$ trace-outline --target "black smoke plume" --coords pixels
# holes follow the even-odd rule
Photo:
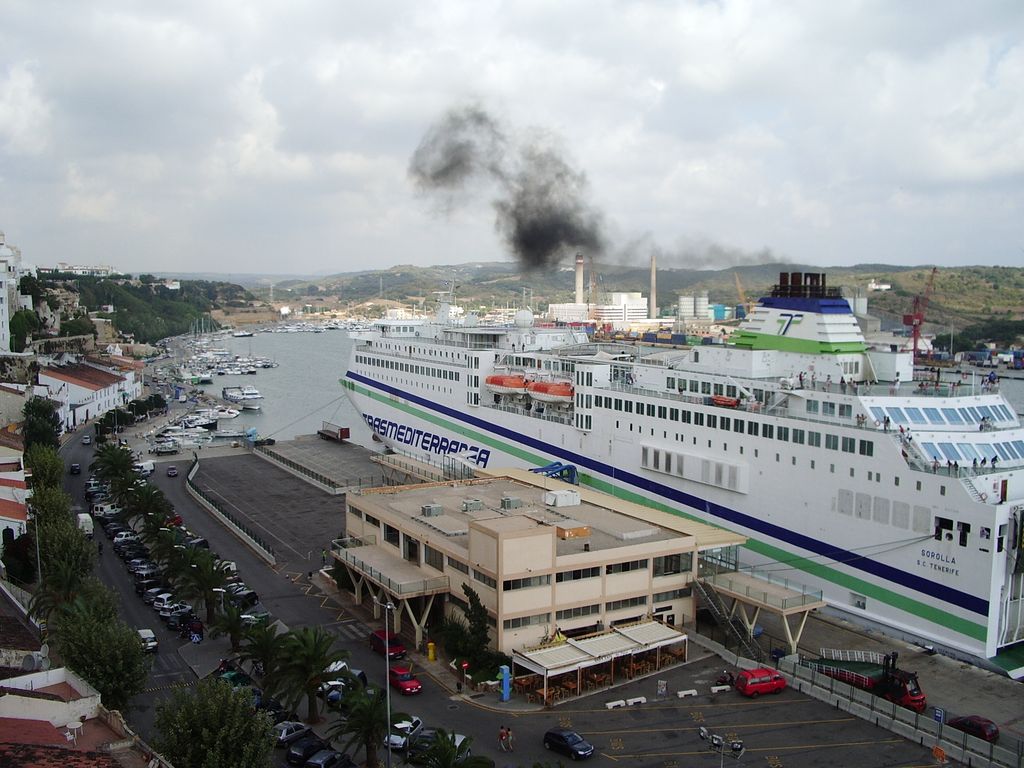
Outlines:
[[[581,249],[599,252],[603,249],[602,216],[586,200],[587,177],[570,165],[550,142],[537,139],[528,144],[512,144],[492,116],[476,105],[452,110],[428,130],[411,158],[409,172],[419,189],[425,193],[446,195],[449,206],[453,204],[454,195],[473,182],[484,180],[494,185],[497,197],[492,203],[497,215],[495,226],[517,258],[529,269],[551,266],[567,255]]]
[[[753,266],[764,264],[787,263],[789,259],[778,254],[766,247],[758,250],[750,251],[699,238],[680,238],[672,248],[666,248],[656,243],[650,235],[644,235],[628,243],[614,255],[615,260],[623,264],[637,266],[649,263],[652,254],[656,257],[659,268],[676,267],[690,269],[723,269],[742,266]]]

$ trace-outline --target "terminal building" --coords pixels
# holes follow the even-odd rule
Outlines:
[[[364,489],[346,496],[346,538],[333,542],[332,556],[348,570],[357,602],[393,604],[396,626],[412,621],[417,644],[424,642],[424,627],[435,625],[454,611],[465,612],[468,607],[464,584],[476,592],[487,611],[495,650],[508,654],[558,636],[581,637],[650,619],[680,630],[694,625],[696,601],[693,585],[699,573],[735,570],[737,548],[746,541],[743,536],[527,471],[509,469],[487,471],[477,479]]]

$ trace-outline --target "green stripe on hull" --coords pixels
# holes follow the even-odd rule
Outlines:
[[[867,347],[863,341],[853,341],[837,342],[797,338],[759,333],[746,330],[736,330],[729,339],[730,344],[739,347],[756,351],[773,350],[815,355],[828,354],[846,354],[863,353]]]
[[[803,557],[795,557],[792,553],[749,537],[745,547],[765,557],[792,565],[795,569],[803,571],[894,607],[900,610],[984,643],[987,635],[986,627],[851,575],[843,573]],[[548,459],[516,446],[511,446],[491,436],[460,425],[456,425],[441,417],[404,402],[400,402],[344,379],[342,385],[372,399],[517,458],[536,467],[548,463]],[[659,502],[586,473],[580,473],[580,483],[612,496],[698,522],[707,523],[695,515]]]

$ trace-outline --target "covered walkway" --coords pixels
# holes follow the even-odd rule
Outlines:
[[[513,652],[513,688],[530,701],[550,705],[564,698],[569,698],[639,676],[652,673],[664,667],[685,661],[687,654],[687,635],[663,623],[648,619],[640,622],[617,626],[605,632]],[[516,667],[528,670],[527,674],[516,675]]]

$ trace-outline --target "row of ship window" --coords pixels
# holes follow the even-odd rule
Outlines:
[[[709,414],[695,413],[694,425],[758,437],[814,447],[821,447],[823,444],[826,449],[859,454],[865,456],[873,456],[873,441],[815,431],[743,420]],[[649,468],[659,469],[655,458],[655,465]],[[677,442],[683,436],[676,434]],[[645,458],[644,465],[649,466]]]
[[[1015,423],[1015,417],[1004,405],[994,404],[989,406],[949,407],[923,407],[881,407],[873,406],[869,409],[879,423],[884,422],[887,416],[893,425],[926,426],[931,425],[978,426],[984,421]]]
[[[397,360],[383,359],[362,355],[357,355],[357,362],[361,362],[372,367],[380,368],[443,380],[460,381],[460,372],[428,366],[402,362]]]
[[[936,460],[943,459],[947,461],[964,462],[965,467],[973,462],[978,461],[994,462],[996,457],[1003,461],[1008,461],[1024,459],[1024,441],[1019,440],[996,443],[972,443],[931,442],[923,441],[921,445],[926,454]]]

